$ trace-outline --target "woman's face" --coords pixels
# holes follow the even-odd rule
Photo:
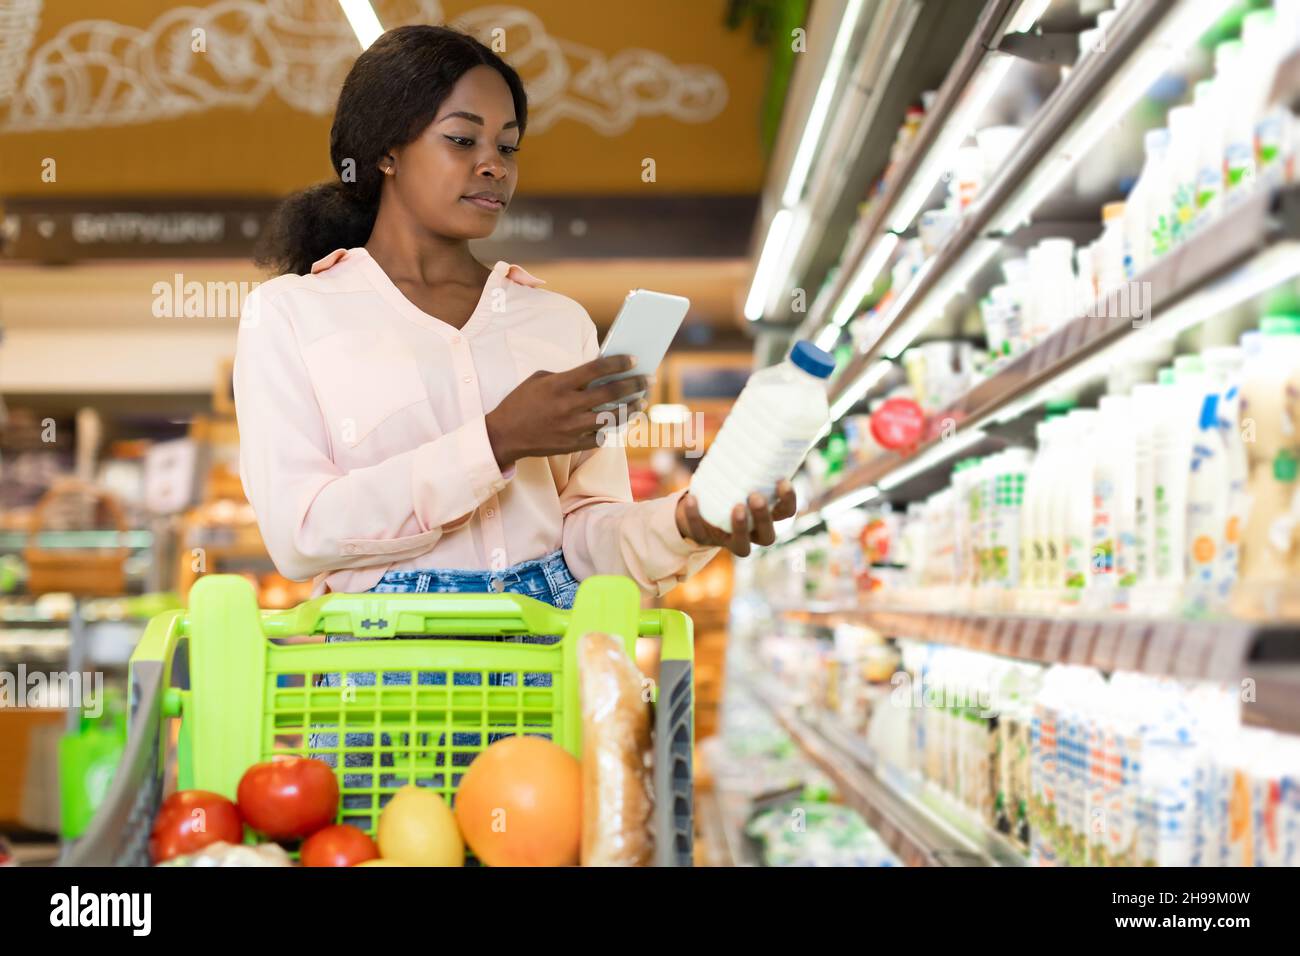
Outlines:
[[[512,96],[504,79],[494,68],[480,65],[465,73],[441,106],[433,121],[412,143],[391,150],[394,173],[387,184],[418,224],[436,235],[465,240],[491,235],[515,189],[517,173],[515,156],[520,137]],[[478,195],[495,198],[497,202],[469,198]]]

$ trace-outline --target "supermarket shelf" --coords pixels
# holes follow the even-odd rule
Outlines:
[[[19,531],[0,531],[0,553],[20,551],[32,544],[51,549],[59,548],[80,549],[111,548],[145,549],[152,546],[154,539],[152,532],[144,530],[133,530],[122,532],[114,530],[82,530],[78,531],[41,531],[33,542],[31,533]]]
[[[1043,384],[1082,364],[1102,349],[1129,334],[1143,329],[1153,317],[1190,297],[1284,238],[1300,236],[1300,186],[1293,185],[1274,191],[1262,190],[1208,225],[1202,232],[1157,261],[1128,286],[1101,297],[1084,315],[1078,316],[931,419],[929,441],[907,458],[891,453],[851,469],[837,485],[810,502],[804,513],[816,512],[850,494],[888,479],[891,475],[947,442],[952,455],[932,456],[932,467],[948,467],[959,446],[952,439],[965,435],[978,440],[959,447],[973,455],[1000,443],[997,439],[972,433],[991,420],[1010,420]],[[1130,295],[1131,288],[1142,288],[1141,295]],[[1136,312],[1133,305],[1145,306]]]
[[[992,226],[1036,170],[1051,156],[1059,140],[1087,111],[1099,93],[1149,36],[1153,29],[1177,4],[1177,0],[1149,0],[1126,5],[1107,33],[1106,49],[1089,52],[1041,107],[1039,114],[1002,165],[1000,175],[984,190],[957,227],[881,320],[873,342],[854,357],[831,389],[830,400],[833,407],[880,356],[885,342],[925,306],[935,289],[946,282],[978,242],[986,237]]]
[[[973,30],[938,91],[934,105],[917,134],[911,150],[883,186],[880,197],[870,208],[850,247],[845,251],[841,267],[833,284],[815,300],[807,318],[794,338],[810,338],[829,321],[828,313],[839,303],[868,254],[886,230],[885,224],[894,213],[900,200],[923,166],[959,104],[971,80],[1006,28],[1007,20],[1020,4],[1020,0],[989,0]]]
[[[968,866],[1023,865],[1025,859],[997,834],[986,833],[972,837],[969,830],[955,825],[939,810],[922,799],[919,791],[877,772],[876,763],[866,747],[854,736],[821,715],[806,716],[773,679],[746,678],[749,691],[770,710],[777,721],[816,766],[830,778],[843,801],[865,819],[903,863],[909,866]]]
[[[1247,695],[1244,687],[1242,716],[1245,723],[1286,733],[1300,733],[1300,664],[1264,664],[1251,666],[1249,676],[1253,682],[1252,693]]]
[[[1270,657],[1300,658],[1300,621],[1293,624],[1124,617],[1058,616],[1013,613],[945,612],[908,608],[821,604],[815,608],[776,608],[783,618],[810,624],[857,623],[897,636],[933,642],[1045,664],[1066,663],[1093,666],[1105,671],[1124,670],[1183,678],[1234,681],[1250,678],[1261,665],[1255,662],[1259,650],[1267,647]],[[1268,702],[1276,716],[1293,715],[1290,727],[1300,731],[1300,685],[1297,681],[1290,711],[1277,702]],[[1270,670],[1290,663],[1268,661],[1270,688],[1282,687],[1286,672]]]

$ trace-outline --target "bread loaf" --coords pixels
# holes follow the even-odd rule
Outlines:
[[[648,866],[653,860],[653,836],[651,829],[653,794],[650,766],[652,755],[650,704],[644,692],[642,676],[618,637],[593,632],[582,637],[579,648],[580,691],[583,723],[583,758],[581,762],[583,791],[581,862],[584,866]]]

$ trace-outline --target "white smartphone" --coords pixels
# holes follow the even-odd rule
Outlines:
[[[602,345],[599,356],[632,355],[637,361],[631,370],[594,380],[588,387],[593,388],[628,377],[653,375],[665,356],[688,311],[690,303],[686,297],[636,288],[628,294]],[[644,391],[626,397],[623,402],[634,401],[644,396]],[[597,407],[594,411],[602,411],[617,406],[611,403]]]

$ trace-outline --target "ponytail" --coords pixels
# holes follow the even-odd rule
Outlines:
[[[288,196],[276,209],[266,230],[260,238],[255,255],[256,264],[280,274],[307,275],[314,263],[338,248],[348,249],[364,245],[369,239],[378,211],[378,196],[372,202],[360,197],[350,184],[334,181],[318,184]]]

